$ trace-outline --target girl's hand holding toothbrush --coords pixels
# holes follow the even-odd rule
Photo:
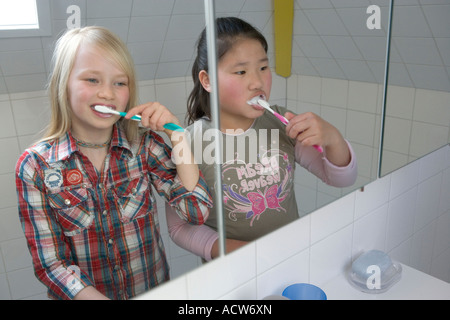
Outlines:
[[[337,128],[317,115],[311,112],[296,115],[292,113],[288,112],[284,115],[289,121],[289,123],[286,127],[286,131],[289,137],[295,139],[305,146],[311,146],[318,145],[322,147],[326,154],[327,159],[334,164],[338,166],[346,166],[350,161],[350,151],[346,142]]]
[[[129,111],[125,117],[126,119],[130,119],[132,116],[137,115],[141,116],[141,125],[154,131],[163,131],[171,138],[174,131],[166,128],[165,125],[169,123],[172,123],[180,126],[180,123],[177,117],[170,112],[166,107],[158,102],[149,102],[144,104],[136,106]]]
[[[180,123],[177,117],[170,112],[166,107],[157,102],[150,102],[135,107],[130,110],[125,117],[125,118],[129,119],[135,115],[140,115],[141,119],[141,125],[155,131],[164,131],[168,136],[172,143],[172,154],[171,159],[176,166],[178,176],[187,190],[192,191],[197,185],[199,177],[199,170],[197,165],[194,161],[190,146],[186,138],[184,130],[180,127]],[[172,127],[177,126],[180,130]]]

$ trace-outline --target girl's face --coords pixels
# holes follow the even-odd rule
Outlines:
[[[84,141],[96,141],[93,135],[101,139],[110,137],[112,125],[119,119],[120,116],[100,113],[93,109],[95,105],[103,105],[119,111],[125,111],[129,100],[128,77],[116,63],[109,59],[105,51],[95,46],[87,44],[82,44],[79,49],[68,82],[68,93],[70,106],[73,114],[72,121],[72,132],[78,139],[87,139]]]
[[[239,39],[233,46],[218,62],[218,80],[220,107],[221,125],[222,129],[240,129],[247,130],[252,124],[255,119],[264,113],[264,109],[259,107],[248,105],[247,101],[258,95],[263,95],[269,100],[272,81],[272,76],[267,55],[262,45],[258,40],[250,39]]]

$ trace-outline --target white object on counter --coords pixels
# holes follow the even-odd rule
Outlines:
[[[441,280],[403,264],[402,265],[402,275],[400,280],[385,292],[375,294],[365,293],[356,289],[350,284],[346,275],[342,274],[320,287],[327,293],[328,300],[426,300],[430,299],[435,300],[450,300],[450,283]]]

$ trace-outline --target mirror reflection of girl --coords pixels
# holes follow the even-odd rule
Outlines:
[[[44,138],[23,153],[16,166],[16,181],[20,217],[31,254],[37,278],[47,286],[49,298],[58,299],[128,299],[169,280],[169,270],[161,237],[152,187],[189,223],[202,224],[206,218],[212,203],[204,180],[194,162],[175,165],[171,158],[171,150],[154,131],[164,131],[170,138],[174,132],[163,128],[168,121],[179,124],[179,120],[162,105],[154,101],[137,106],[137,93],[134,67],[129,52],[119,38],[106,29],[97,27],[70,30],[58,40],[54,56],[54,66],[49,85],[52,115],[48,130]],[[142,116],[141,129],[137,122],[114,115],[99,113],[92,108],[96,105],[103,105],[119,111],[128,112],[126,118],[138,114]],[[173,143],[187,143],[182,134]]]
[[[226,242],[227,251],[231,251],[251,241],[295,220],[299,217],[294,190],[294,175],[295,163],[298,163],[330,185],[338,187],[350,186],[355,182],[357,171],[356,161],[350,145],[335,127],[314,113],[295,114],[282,107],[275,106],[271,107],[290,121],[286,127],[270,113],[262,108],[246,103],[256,96],[264,96],[268,101],[271,92],[272,76],[267,55],[267,43],[262,34],[249,24],[237,18],[217,18],[218,76],[220,128],[224,143],[223,152],[222,177]],[[206,131],[212,128],[209,94],[212,90],[208,71],[206,35],[204,30],[198,42],[197,55],[192,72],[194,87],[188,102],[188,120],[195,123],[189,127],[193,143],[198,143]],[[218,236],[216,230],[216,214],[212,211],[204,226],[189,226],[167,210],[169,230],[172,239],[178,244],[208,260],[218,255]],[[265,149],[258,149],[258,159],[256,163],[250,163],[247,158],[252,155],[251,143],[246,144],[246,154],[237,151],[230,160],[227,145],[230,138],[236,147],[245,136],[259,135],[258,145],[264,140],[261,136],[265,131],[260,129],[278,133],[280,145]],[[214,166],[206,163],[204,159],[198,159],[199,167],[205,176],[210,189],[214,189]],[[319,145],[324,149],[322,154],[313,145]],[[275,166],[270,165],[275,156]],[[269,171],[260,170],[267,167]]]

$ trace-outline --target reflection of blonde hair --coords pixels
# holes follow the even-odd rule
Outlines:
[[[71,119],[72,111],[70,105],[67,87],[69,78],[73,67],[78,50],[81,44],[87,44],[94,45],[104,51],[106,59],[109,59],[117,64],[128,77],[129,99],[126,111],[137,104],[137,89],[134,65],[130,54],[126,46],[115,34],[104,28],[100,27],[91,26],[87,27],[74,29],[67,31],[57,42],[53,57],[53,68],[48,87],[52,114],[46,133],[41,141],[49,140],[61,137],[69,131],[71,127]],[[136,122],[121,119],[122,125],[125,131],[128,140],[131,142],[136,138],[138,127]]]

